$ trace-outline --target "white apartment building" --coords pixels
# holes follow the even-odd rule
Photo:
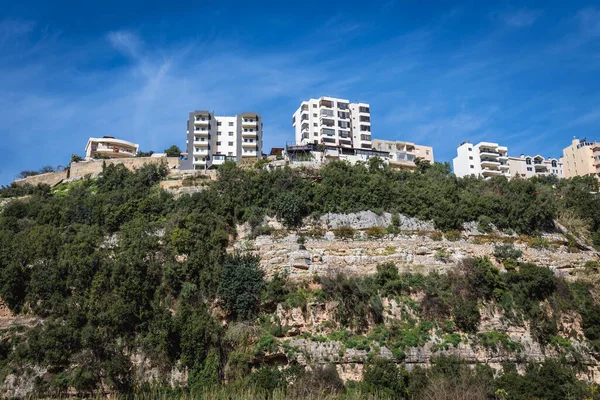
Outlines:
[[[263,127],[262,118],[259,114],[252,112],[246,112],[229,117],[225,116],[216,116],[211,112],[203,110],[197,110],[189,113],[189,118],[187,124],[187,136],[186,147],[188,155],[187,160],[182,161],[182,169],[206,169],[222,164],[226,161],[239,162],[243,159],[259,159],[262,155],[262,141]]]
[[[540,155],[530,156],[521,155],[520,157],[509,157],[509,168],[511,177],[517,177],[530,178],[535,176],[550,175],[554,175],[560,178],[564,178],[563,166],[561,160],[554,158],[550,158],[546,159]]]
[[[453,159],[453,168],[456,176],[461,177],[472,175],[487,178],[494,176],[501,176],[510,177],[510,171],[508,163],[507,147],[501,146],[498,143],[480,142],[476,146],[467,141],[461,144],[457,149],[457,157]]]
[[[89,138],[85,150],[85,159],[88,160],[101,157],[108,158],[126,158],[135,157],[139,149],[139,145],[134,143],[112,137],[113,136],[104,136],[101,138]]]
[[[329,97],[323,97],[302,102],[300,106],[293,115],[293,124],[295,131],[296,145],[315,144],[345,148],[363,149],[367,150],[371,149],[371,131],[370,108],[369,104],[363,103],[351,103],[347,100]]]

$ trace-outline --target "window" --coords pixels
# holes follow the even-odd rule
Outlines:
[[[228,156],[233,156],[233,152],[228,152]]]
[[[469,156],[469,160],[473,160],[473,156]]]
[[[555,168],[557,167],[557,162],[553,160],[552,163],[552,167]]]
[[[469,146],[468,151],[472,151],[472,148],[470,147]]]
[[[217,136],[219,136],[223,133],[220,131],[219,131],[217,132]]]
[[[229,125],[230,126],[234,126],[234,123],[233,122],[229,122],[228,126]]]
[[[233,132],[228,132],[228,136],[233,136]]]
[[[532,171],[532,167],[527,167],[527,171]]]
[[[313,123],[314,128],[315,127],[318,127],[318,123]]]
[[[474,165],[470,165],[470,168],[473,169],[474,169]]]
[[[531,159],[529,158],[526,159],[526,164],[529,165],[531,165]],[[529,167],[528,170],[530,170]]]
[[[313,108],[317,108],[317,105],[315,104],[313,104]]]
[[[295,124],[295,115],[293,118],[293,124]]]
[[[318,135],[318,132],[314,132],[313,135],[315,137],[319,136]]]
[[[222,144],[223,143],[219,141],[217,142],[216,143],[217,146],[221,146]]]
[[[221,120],[220,122],[219,120],[217,123],[217,126],[221,126],[222,124]]]
[[[428,150],[426,150],[426,155],[430,155],[430,151]]]
[[[234,142],[228,142],[229,147],[230,146],[233,146],[234,144]]]
[[[313,113],[313,117],[317,117],[317,113]]]

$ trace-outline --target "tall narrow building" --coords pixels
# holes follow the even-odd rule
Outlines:
[[[253,112],[246,112],[229,117],[225,116],[216,116],[211,112],[204,110],[197,110],[189,113],[187,124],[187,137],[186,148],[188,155],[187,159],[182,162],[182,169],[206,169],[222,164],[226,161],[240,162],[244,159],[259,159],[262,154],[262,145],[263,125],[261,115]]]
[[[322,97],[302,102],[300,106],[293,115],[293,124],[295,131],[296,144],[300,145],[307,144],[322,144],[326,146],[345,148],[370,150],[372,148],[371,141],[371,131],[370,108],[369,104],[363,103],[351,103],[347,100],[330,97]]]
[[[571,178],[577,176],[593,176],[599,179],[600,175],[600,143],[592,141],[588,141],[584,138],[581,140],[574,138],[571,145],[563,149],[563,156],[561,159],[563,166],[564,174],[565,178]]]

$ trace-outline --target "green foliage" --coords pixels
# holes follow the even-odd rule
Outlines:
[[[181,150],[178,146],[174,145],[173,145],[163,151],[165,152],[168,157],[180,157],[181,151]]]
[[[289,192],[285,192],[278,196],[273,206],[278,219],[282,221],[287,227],[297,227],[301,224],[304,211],[304,204],[302,199],[294,193]]]
[[[477,220],[477,230],[480,232],[485,233],[489,233],[492,231],[493,227],[492,225],[493,223],[492,219],[486,215],[480,215],[478,219]]]
[[[520,344],[511,340],[509,336],[505,333],[496,330],[488,332],[480,332],[477,334],[477,338],[481,346],[495,350],[501,348],[512,351],[516,351],[520,349]]]
[[[257,316],[260,303],[260,295],[265,286],[263,273],[259,266],[259,257],[250,255],[227,255],[224,259],[223,263],[221,281],[219,289],[219,295],[222,299],[224,308],[236,319],[245,320],[251,319]]]
[[[497,259],[502,261],[507,259],[518,260],[522,255],[522,251],[518,249],[511,243],[504,243],[500,244],[494,246],[494,255]]]
[[[387,232],[385,228],[376,226],[374,227],[368,228],[365,230],[365,234],[366,234],[368,238],[376,239],[380,239],[384,237],[385,236]]]
[[[82,157],[77,154],[72,154],[71,159],[70,157],[70,162],[69,164],[80,162],[84,160]]]
[[[450,241],[456,241],[460,240],[461,236],[461,232],[457,230],[452,230],[445,232],[444,235],[445,238]]]
[[[402,399],[406,397],[406,390],[408,378],[408,374],[403,369],[399,367],[392,361],[382,358],[377,357],[370,363],[365,366],[362,383],[362,387],[366,393],[376,393],[380,395],[394,399]]]
[[[343,239],[353,239],[356,235],[356,230],[353,228],[349,226],[341,226],[332,230],[336,238]]]

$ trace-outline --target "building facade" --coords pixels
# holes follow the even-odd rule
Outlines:
[[[117,139],[111,136],[104,136],[101,138],[89,138],[85,150],[85,159],[90,160],[96,158],[126,158],[135,157],[139,149],[139,145],[128,141]]]
[[[329,97],[323,97],[302,102],[300,106],[293,115],[293,124],[295,131],[295,140],[297,145],[313,144],[352,149],[363,149],[368,150],[372,149],[371,138],[371,131],[370,108],[369,104],[363,103],[351,103],[347,100]]]
[[[226,161],[242,162],[246,159],[259,159],[262,155],[263,124],[261,115],[253,112],[246,112],[229,117],[225,116],[216,116],[211,112],[204,110],[197,110],[189,113],[189,118],[187,122],[187,135],[186,148],[188,156],[186,160],[182,161],[182,169],[206,169],[223,164]]]
[[[388,153],[387,158],[390,166],[395,168],[412,170],[416,169],[415,159],[419,158],[432,164],[434,162],[433,147],[427,146],[417,145],[411,142],[382,140],[380,139],[372,139],[372,147],[374,150]]]
[[[487,178],[495,176],[501,176],[510,177],[510,172],[507,153],[507,147],[501,146],[497,143],[485,142],[480,142],[476,146],[467,141],[461,144],[457,149],[457,157],[453,159],[453,167],[455,175],[459,177],[469,176],[472,175]]]
[[[581,140],[575,138],[572,142],[571,146],[563,149],[563,156],[561,159],[563,166],[565,178],[571,178],[577,176],[593,176],[597,178],[600,177],[600,143],[596,142],[589,142],[584,138]]]
[[[564,178],[563,166],[561,160],[554,158],[550,158],[546,159],[540,155],[530,156],[521,155],[520,157],[509,157],[508,163],[511,177],[517,177],[530,178],[536,176],[553,175],[559,178]]]

